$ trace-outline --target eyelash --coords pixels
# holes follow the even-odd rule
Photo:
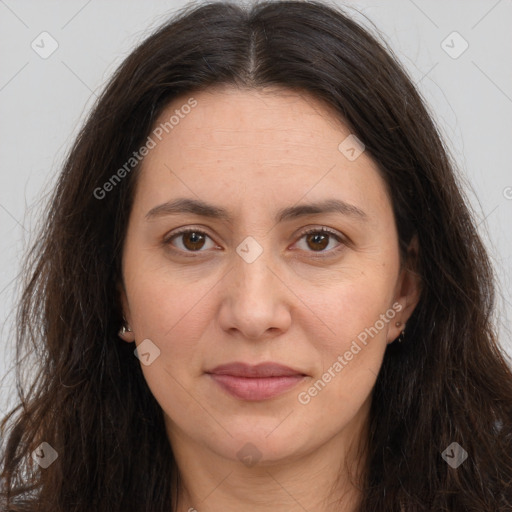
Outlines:
[[[326,227],[322,227],[318,228],[310,228],[300,233],[298,241],[310,234],[324,234],[335,238],[340,244],[338,247],[327,251],[306,251],[313,253],[315,258],[324,258],[333,256],[338,254],[349,242],[348,240],[341,236],[336,232]],[[190,233],[196,233],[204,235],[213,240],[206,232],[199,229],[191,228],[185,228],[172,233],[163,240],[163,244],[167,246],[171,245],[172,240],[182,235]],[[190,251],[185,251],[181,249],[177,249],[173,247],[172,250],[191,258],[196,253],[205,252],[204,250]]]

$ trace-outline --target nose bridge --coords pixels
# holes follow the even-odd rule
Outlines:
[[[267,246],[264,250],[263,244],[268,242],[268,238],[264,241],[262,236],[257,240],[253,236],[248,236],[237,246],[236,251],[238,257],[235,261],[234,266],[234,270],[237,287],[239,291],[238,300],[254,298],[269,300],[272,294],[273,288],[271,281],[274,277],[268,267],[272,263],[268,260],[271,256],[271,251]],[[242,296],[246,293],[246,297]],[[268,293],[269,297],[265,297]]]

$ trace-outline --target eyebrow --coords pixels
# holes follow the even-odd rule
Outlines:
[[[145,216],[146,220],[152,220],[164,216],[185,213],[221,220],[228,222],[232,222],[233,218],[226,209],[199,200],[187,198],[178,198],[152,208]],[[296,205],[279,210],[276,214],[275,221],[280,222],[308,215],[327,213],[337,213],[360,220],[367,220],[368,216],[364,211],[354,205],[350,204],[338,199],[327,199],[321,202]]]

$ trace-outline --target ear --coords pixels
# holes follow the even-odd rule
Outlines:
[[[125,288],[124,287],[124,283],[118,282],[117,288],[120,299],[123,314],[123,318],[125,319],[124,327],[128,329],[123,332],[123,325],[120,324],[118,334],[121,339],[129,343],[135,341],[135,335],[131,327],[131,316],[130,312]]]
[[[422,284],[419,272],[419,245],[417,235],[414,235],[408,247],[406,260],[400,272],[395,291],[394,303],[400,304],[401,308],[398,312],[388,331],[387,340],[388,344],[393,342],[401,333],[405,329],[405,325],[409,319],[417,305],[421,296]]]

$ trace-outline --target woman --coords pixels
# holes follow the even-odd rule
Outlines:
[[[319,2],[263,2],[246,9],[225,2],[190,6],[148,38],[122,64],[103,93],[70,152],[54,193],[44,230],[26,262],[29,276],[19,309],[19,366],[25,351],[34,346],[40,372],[20,398],[20,405],[3,421],[2,507],[11,511],[213,511],[217,510],[332,511],[503,511],[512,509],[512,374],[493,331],[493,274],[440,137],[412,83],[390,52],[342,12]]]

